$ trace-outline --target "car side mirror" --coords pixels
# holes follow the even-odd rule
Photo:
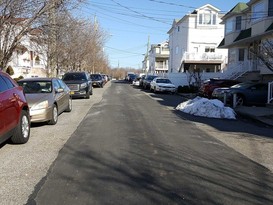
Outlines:
[[[58,88],[56,91],[56,93],[59,93],[64,92],[64,89],[62,88]]]

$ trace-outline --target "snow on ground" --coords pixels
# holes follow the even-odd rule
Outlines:
[[[177,106],[176,109],[186,113],[198,116],[200,116],[212,118],[221,118],[232,119],[236,119],[236,114],[233,109],[229,107],[225,107],[223,103],[219,100],[215,99],[210,100],[210,99],[199,97],[195,97],[195,98],[182,103]]]

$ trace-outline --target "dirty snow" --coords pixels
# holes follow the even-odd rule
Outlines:
[[[186,113],[191,114],[196,116],[200,116],[212,118],[221,118],[232,119],[236,119],[236,114],[233,109],[229,107],[225,107],[223,103],[219,100],[215,99],[210,99],[199,97],[195,97],[195,98],[184,102],[180,104],[176,107],[176,109]]]

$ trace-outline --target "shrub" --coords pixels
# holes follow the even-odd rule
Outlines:
[[[10,76],[13,75],[14,75],[14,71],[12,67],[10,66],[8,66],[6,70],[6,74],[7,72]]]
[[[185,86],[178,86],[177,92],[180,93],[196,93],[198,91],[198,87],[194,86],[190,85],[192,86],[188,86],[184,85]]]
[[[19,78],[14,78],[14,79],[16,82],[22,79],[24,79],[24,77],[22,76],[17,77]]]

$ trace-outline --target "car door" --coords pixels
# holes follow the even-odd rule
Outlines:
[[[70,89],[68,87],[62,80],[58,79],[57,80],[63,90],[62,100],[63,102],[63,110],[65,110],[68,106],[70,98]]]
[[[262,104],[266,103],[267,91],[267,89],[265,85],[261,84],[255,84],[246,89],[245,94],[247,103],[252,104]]]
[[[1,136],[5,133],[9,131],[13,128],[16,127],[18,118],[18,105],[16,97],[17,97],[14,86],[7,77],[3,76],[0,76],[0,134]]]
[[[64,90],[60,90],[63,88],[62,87],[58,81],[57,79],[53,79],[52,82],[53,82],[54,92],[54,98],[58,105],[58,112],[61,113],[66,107],[65,94]]]

